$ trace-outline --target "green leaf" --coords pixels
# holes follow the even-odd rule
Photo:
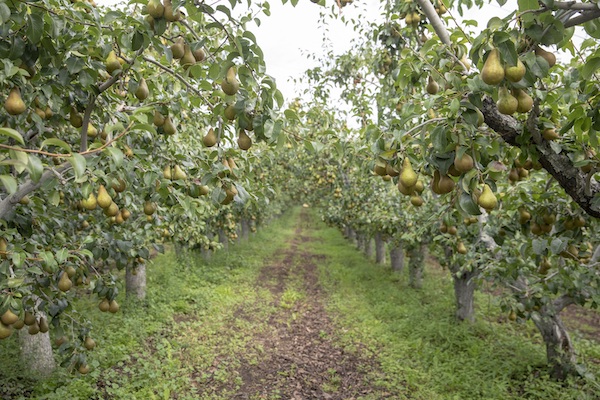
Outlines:
[[[14,129],[2,127],[1,129],[0,127],[0,135],[4,135],[9,137],[15,140],[21,144],[24,145],[24,140],[20,133]]]
[[[119,149],[115,147],[107,147],[105,150],[113,159],[114,162],[117,167],[121,166],[123,162],[124,156],[123,152]]]
[[[9,194],[12,194],[16,192],[17,188],[17,181],[12,176],[8,175],[0,175],[0,180],[3,185]]]
[[[459,205],[462,210],[469,215],[480,215],[481,213],[479,206],[475,203],[471,195],[465,192],[462,192],[459,199]]]
[[[63,249],[58,250],[55,255],[55,260],[56,258],[57,263],[61,264],[65,262],[67,259],[69,255],[68,250],[63,248]]]
[[[40,150],[44,148],[45,147],[54,146],[59,147],[66,151],[67,153],[71,153],[71,149],[70,145],[65,142],[64,141],[57,138],[48,138],[42,142],[40,146]]]
[[[31,43],[35,44],[39,43],[42,37],[43,32],[44,28],[44,24],[42,15],[35,13],[29,14],[29,22],[27,26],[26,32],[27,38]]]
[[[33,182],[38,182],[43,172],[43,165],[41,161],[38,157],[34,155],[30,155],[28,161],[28,168],[31,178]]]
[[[72,156],[68,158],[68,160],[71,164],[73,168],[76,178],[80,178],[85,173],[86,167],[86,158],[79,154],[73,154]]]
[[[565,250],[567,246],[568,242],[564,241],[559,238],[554,238],[551,243],[550,248],[551,251],[555,254],[559,254]]]
[[[529,10],[536,10],[540,8],[539,4],[537,0],[518,0],[518,8],[519,12],[523,12]]]
[[[547,243],[546,240],[538,239],[534,239],[532,242],[532,246],[533,252],[534,254],[539,255],[543,254],[547,247]]]
[[[581,68],[581,74],[584,79],[590,79],[597,69],[600,68],[600,56],[596,56],[588,58]]]

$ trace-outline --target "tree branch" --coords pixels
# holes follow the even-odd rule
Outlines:
[[[568,295],[562,295],[562,296],[558,298],[553,301],[552,305],[556,314],[560,313],[564,308],[570,305],[575,303],[574,299]]]
[[[597,9],[593,11],[589,11],[582,13],[579,15],[570,19],[564,23],[564,27],[567,28],[583,24],[589,21],[600,17],[600,10],[598,9]]]

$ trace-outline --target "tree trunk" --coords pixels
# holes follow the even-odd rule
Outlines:
[[[352,244],[356,244],[357,236],[356,232],[350,227],[348,229],[348,238]]]
[[[227,250],[228,249],[229,239],[224,230],[219,230],[218,232],[219,242],[223,245],[223,249]]]
[[[21,355],[21,361],[25,367],[32,376],[45,378],[52,374],[56,367],[56,363],[54,357],[49,334],[48,332],[31,335],[28,333],[27,326],[19,331],[19,340]]]
[[[399,273],[403,272],[404,266],[404,253],[401,245],[398,244],[390,249],[390,257],[392,270]]]
[[[248,220],[244,218],[244,219],[241,220],[241,239],[246,240],[248,240],[249,237],[250,225]]]
[[[364,246],[365,236],[361,233],[357,233],[357,237],[356,244],[357,249],[362,250]]]
[[[126,268],[126,296],[129,298],[135,298],[139,300],[145,299],[146,293],[146,263],[138,263],[137,265],[133,266],[128,265]]]
[[[408,251],[409,263],[409,284],[412,288],[419,289],[422,287],[423,274],[424,266],[424,260],[423,245],[421,244],[417,246],[412,248]]]
[[[372,256],[372,241],[370,237],[366,235],[365,234],[363,246],[364,244],[363,250],[366,257],[366,258],[370,259]]]
[[[558,315],[545,314],[533,319],[536,326],[539,330],[546,346],[547,359],[550,369],[550,375],[553,379],[561,381],[566,379],[568,375],[574,373],[576,360],[574,349],[570,337]]]
[[[376,263],[380,264],[384,264],[385,262],[385,242],[382,234],[378,232],[375,236],[375,245]]]
[[[458,320],[463,321],[467,320],[471,322],[475,321],[474,312],[474,302],[475,280],[477,273],[476,271],[464,271],[458,277],[458,273],[452,273],[456,303],[456,316]]]

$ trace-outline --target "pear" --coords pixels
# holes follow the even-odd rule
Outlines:
[[[26,106],[22,99],[20,94],[20,90],[16,87],[11,89],[11,90],[4,104],[4,107],[7,112],[12,115],[17,115],[22,114],[26,110]]]
[[[42,333],[47,333],[49,330],[49,326],[46,318],[42,317],[40,317],[40,320],[38,325],[39,327],[39,331]]]
[[[549,140],[555,140],[559,139],[559,135],[558,134],[554,128],[547,128],[543,130],[542,135],[544,139]]]
[[[193,54],[196,61],[197,62],[203,62],[206,56],[204,50],[201,48],[197,48],[197,49],[192,51]]]
[[[221,87],[224,93],[228,95],[234,95],[238,92],[240,84],[236,76],[236,71],[234,67],[230,67],[227,72],[225,79],[221,83]]]
[[[119,311],[120,306],[119,305],[116,301],[117,300],[111,300],[109,304],[109,307],[108,311],[113,314]]]
[[[131,212],[128,210],[124,208],[122,208],[120,214],[124,221],[128,220],[131,216]]]
[[[239,135],[237,141],[238,145],[241,150],[248,150],[252,145],[252,141],[250,137],[246,134],[245,130],[241,129],[240,128]]]
[[[545,50],[538,46],[536,46],[535,51],[536,56],[540,56],[546,60],[549,66],[549,67],[553,67],[555,65],[556,61],[556,56],[552,53]]]
[[[146,78],[141,78],[137,88],[135,92],[135,96],[140,100],[142,101],[149,97],[150,92],[145,79]]]
[[[498,94],[498,100],[496,104],[499,112],[506,115],[512,115],[517,111],[518,107],[518,100],[507,91],[509,90],[505,87],[500,87]]]
[[[465,173],[473,169],[474,165],[474,160],[469,154],[465,153],[460,157],[458,156],[459,152],[457,147],[457,150],[455,154],[454,165],[457,170],[462,173]]]
[[[164,133],[170,136],[175,134],[176,132],[176,130],[174,124],[173,124],[171,119],[170,116],[166,116],[164,121],[163,128]]]
[[[414,191],[416,185],[412,187],[408,188],[407,188],[403,185],[401,180],[398,180],[398,182],[397,186],[399,191],[404,195],[409,196],[413,195]]]
[[[217,137],[215,133],[213,128],[210,128],[207,134],[206,134],[202,140],[203,144],[207,147],[213,147],[217,142]]]
[[[386,166],[384,166],[378,163],[376,163],[373,170],[374,173],[379,176],[383,176],[387,175],[387,173]]]
[[[230,157],[226,160],[230,170],[233,172],[236,169],[238,169],[238,166],[236,164],[234,159]]]
[[[81,128],[83,124],[83,119],[81,115],[75,108],[71,108],[70,113],[69,120],[72,126],[76,128]]]
[[[109,303],[108,299],[104,298],[99,302],[98,308],[103,312],[107,312],[109,309]]]
[[[156,210],[156,204],[152,202],[148,201],[146,203],[145,201],[143,208],[144,214],[145,214],[149,216],[153,214]]]
[[[433,95],[437,94],[439,90],[439,86],[437,82],[430,76],[428,78],[428,83],[426,87],[426,91],[431,95]]]
[[[87,336],[84,341],[84,347],[88,350],[92,350],[96,347],[96,343],[91,337]]]
[[[527,113],[532,109],[533,105],[533,100],[524,90],[518,89],[513,89],[513,95],[517,100],[518,103],[516,111],[520,113]]]
[[[170,47],[171,53],[172,51],[173,58],[178,59],[184,58],[183,57],[185,53],[185,42],[183,38],[179,37],[175,43]]]
[[[121,69],[121,64],[118,59],[114,51],[112,50],[111,50],[108,55],[105,61],[105,66],[108,73],[111,74],[115,71]]]
[[[88,123],[87,135],[91,138],[95,138],[98,134],[98,132],[97,128],[90,123]]]
[[[91,192],[87,199],[82,200],[82,206],[86,209],[88,210],[92,210],[96,209],[97,205],[97,201],[96,196],[92,193]]]
[[[489,185],[485,184],[483,190],[478,199],[478,205],[490,212],[492,210],[497,206],[497,200]]]
[[[205,185],[201,185],[199,188],[199,194],[202,196],[207,195],[210,191],[209,187]]]
[[[526,71],[526,67],[520,59],[517,59],[517,62],[515,66],[506,66],[504,72],[505,72],[505,76],[509,81],[514,82],[519,82],[525,75]]]
[[[405,188],[409,188],[413,187],[416,183],[418,179],[417,175],[414,171],[408,157],[405,157],[403,163],[403,167],[400,175],[399,180]]]
[[[5,313],[0,317],[0,321],[6,325],[11,325],[18,321],[19,320],[18,315],[14,314],[10,309],[7,309]]]
[[[87,375],[85,374],[89,373],[90,369],[87,363],[81,363],[78,368],[78,372],[83,375]]]
[[[173,179],[172,178],[172,173],[170,165],[166,165],[163,170],[163,178],[169,180]]]
[[[224,115],[227,120],[231,121],[235,120],[236,116],[236,113],[235,108],[233,104],[228,104],[224,111]]]
[[[504,69],[501,62],[499,50],[495,48],[490,51],[490,52],[487,58],[481,71],[481,78],[486,84],[491,85],[496,85],[500,83],[504,78],[505,74]]]
[[[67,292],[71,288],[73,284],[68,275],[66,272],[63,272],[59,280],[58,285],[59,290],[63,292]]]
[[[192,65],[196,63],[196,60],[188,45],[184,45],[184,54],[182,58],[180,60],[181,65],[186,69],[190,67]]]
[[[104,185],[100,185],[98,192],[97,199],[97,203],[101,208],[105,209],[109,207],[113,201],[111,197],[108,193]]]
[[[410,199],[411,204],[416,207],[418,207],[422,206],[424,202],[422,197],[416,194],[413,194]]]
[[[516,168],[512,168],[509,173],[508,177],[509,181],[514,182],[516,182],[520,180],[520,177],[519,172]]]
[[[36,323],[36,319],[34,315],[31,312],[27,311],[25,312],[24,321],[25,325],[30,326]]]
[[[21,318],[14,323],[12,325],[13,328],[19,330],[23,328],[24,326],[25,325],[23,320]]]
[[[155,110],[154,113],[153,120],[153,124],[158,127],[160,127],[164,125],[165,121],[165,117],[157,110]]]
[[[104,214],[108,217],[116,217],[119,212],[119,209],[117,204],[113,202],[111,202],[111,203],[108,207],[104,208]]]
[[[174,13],[172,4],[171,0],[165,0],[164,3],[164,17],[167,21],[172,22],[178,21],[181,17],[181,13],[179,10]]]
[[[127,184],[124,179],[120,178],[116,178],[118,179],[112,183],[111,186],[117,193],[119,193],[123,192],[127,188]]]
[[[445,194],[449,193],[453,191],[455,187],[455,183],[454,180],[447,175],[441,175],[438,184],[438,189],[440,193],[441,194]]]
[[[526,223],[531,219],[531,215],[527,210],[523,208],[519,208],[519,223],[522,225]]]
[[[459,254],[463,254],[463,255],[467,253],[467,249],[463,242],[459,242],[457,246],[457,251]]]
[[[164,11],[165,10],[163,5],[160,0],[149,0],[146,7],[147,10],[149,15],[156,19],[163,17]]]
[[[187,174],[178,166],[180,165],[175,165],[172,175],[173,180],[186,180],[187,178]]]
[[[13,328],[10,326],[3,324],[5,323],[0,322],[0,340],[3,339],[10,337],[13,331]]]

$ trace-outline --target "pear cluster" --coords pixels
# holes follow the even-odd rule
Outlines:
[[[88,197],[80,202],[81,208],[88,210],[94,210],[98,207],[102,208],[105,215],[111,219],[111,221],[117,224],[121,224],[132,216],[130,211],[124,208],[120,209],[113,199],[104,185],[99,185],[98,194],[90,193]],[[117,193],[124,191],[126,187],[126,182],[119,178],[111,187]]]

